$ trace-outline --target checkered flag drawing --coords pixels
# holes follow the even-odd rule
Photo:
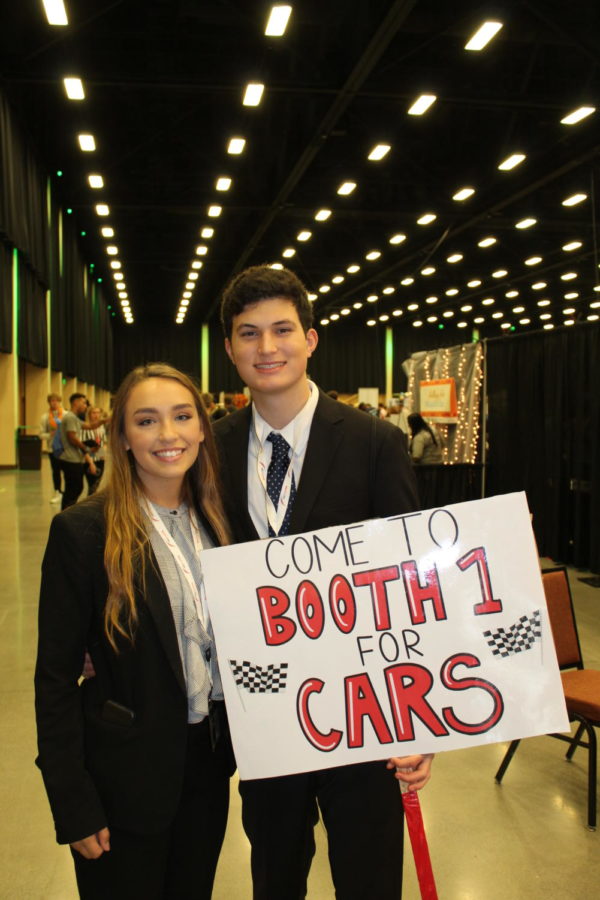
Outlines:
[[[242,687],[250,693],[278,693],[285,690],[287,674],[288,663],[282,663],[278,665],[271,664],[265,667],[250,662],[246,660],[240,662],[230,659],[229,661],[235,682],[238,687]]]
[[[496,632],[490,630],[482,632],[494,656],[507,657],[531,649],[535,642],[541,638],[541,613],[539,609],[534,611],[530,617],[523,615],[512,625],[507,628],[500,627]]]

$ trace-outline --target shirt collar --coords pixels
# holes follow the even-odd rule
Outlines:
[[[262,448],[269,434],[274,431],[282,436],[293,450],[294,455],[302,455],[307,445],[313,416],[318,402],[319,394],[317,386],[308,379],[310,394],[304,406],[292,420],[282,429],[275,429],[267,423],[257,410],[255,405],[252,406],[253,424],[253,432],[261,448]]]

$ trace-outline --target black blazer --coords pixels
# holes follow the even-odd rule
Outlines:
[[[413,511],[419,508],[414,473],[408,456],[405,436],[400,429],[384,421],[334,400],[321,392],[312,423],[300,480],[290,522],[290,534],[380,517],[385,517]],[[236,541],[256,540],[258,536],[248,510],[247,476],[249,432],[252,420],[251,408],[247,407],[214,423],[213,428],[220,454],[227,512]]]
[[[187,738],[187,702],[185,681],[168,594],[153,554],[149,548],[145,592],[137,591],[139,619],[134,645],[120,639],[120,654],[115,653],[104,635],[103,614],[108,588],[103,560],[105,533],[102,497],[69,508],[53,519],[43,564],[39,614],[39,641],[35,680],[39,755],[37,761],[45,782],[60,844],[79,840],[110,824],[138,834],[156,833],[169,826],[179,803]],[[109,699],[133,711],[135,718],[129,725],[110,721],[102,707]],[[78,685],[86,647],[91,655],[97,676]]]

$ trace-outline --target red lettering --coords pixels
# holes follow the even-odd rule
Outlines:
[[[425,572],[425,583],[421,582],[415,560],[402,563],[402,575],[412,624],[422,624],[427,620],[423,606],[425,601],[429,600],[433,602],[435,620],[445,620],[447,616],[442,596],[437,570],[435,566]]]
[[[347,727],[347,740],[349,748],[362,747],[364,743],[363,721],[365,717],[369,718],[380,744],[392,743],[393,739],[378,701],[369,677],[366,673],[356,674],[344,678]]]
[[[296,594],[296,608],[300,625],[307,637],[314,639],[320,637],[324,626],[324,610],[322,600],[318,590],[314,584],[309,580],[305,580],[298,587]]]
[[[476,563],[479,579],[481,592],[483,597],[482,601],[473,607],[474,615],[480,615],[501,612],[503,608],[501,601],[493,598],[493,594],[486,553],[484,547],[479,547],[470,551],[457,561],[456,565],[463,571]]]
[[[437,736],[445,736],[449,733],[425,698],[433,686],[433,676],[427,669],[416,664],[404,663],[391,666],[384,670],[397,739],[399,741],[409,741],[414,739],[413,714],[418,716],[431,733]]]
[[[493,702],[493,709],[489,716],[482,722],[478,724],[468,724],[458,718],[451,707],[444,707],[441,711],[446,722],[453,730],[463,734],[479,734],[484,733],[494,727],[501,718],[504,710],[504,704],[502,696],[497,687],[484,679],[472,678],[454,679],[454,670],[459,664],[472,668],[480,665],[480,660],[474,655],[467,653],[459,653],[449,658],[443,665],[440,672],[440,676],[444,686],[451,690],[466,690],[472,688],[479,688],[489,694]]]
[[[283,614],[289,609],[290,603],[288,596],[283,590],[276,587],[265,586],[257,588],[258,602],[265,641],[269,645],[281,645],[292,639],[296,631],[296,625],[291,619]]]
[[[399,570],[397,566],[392,566],[352,574],[354,586],[370,585],[376,631],[390,630],[389,606],[388,601],[386,583],[399,579]]]
[[[348,581],[343,575],[340,574],[333,577],[330,583],[329,592],[329,601],[333,619],[337,627],[341,632],[346,634],[351,632],[354,627],[356,619],[356,605],[352,588]]]
[[[309,709],[309,699],[312,693],[320,693],[324,685],[322,680],[315,678],[307,679],[301,686],[297,696],[297,716],[304,735],[315,748],[324,752],[330,752],[337,747],[343,735],[341,731],[332,729],[326,734],[319,731],[312,720]]]

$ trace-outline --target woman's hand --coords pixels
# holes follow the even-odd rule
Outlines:
[[[105,827],[95,834],[70,844],[71,847],[87,859],[97,859],[106,851],[110,851],[110,834],[109,829]]]
[[[422,789],[429,780],[431,776],[431,766],[434,754],[424,754],[397,758],[391,758],[387,763],[387,768],[391,770],[396,769],[394,777],[408,786],[408,790],[413,792]]]

